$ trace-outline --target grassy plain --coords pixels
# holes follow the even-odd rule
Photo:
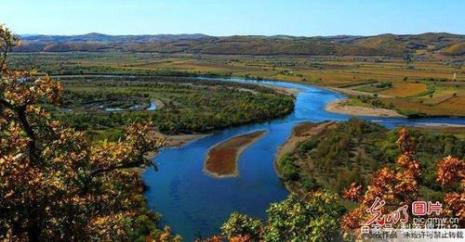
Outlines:
[[[465,68],[450,59],[439,59],[419,60],[412,63],[406,63],[402,58],[382,57],[365,57],[265,56],[224,55],[166,54],[146,53],[72,53],[15,53],[10,62],[13,67],[20,68],[33,66],[37,72],[58,75],[118,74],[143,75],[191,75],[234,76],[261,79],[273,79],[307,83],[327,87],[334,87],[371,96],[384,107],[389,107],[407,115],[442,115],[465,116]],[[355,99],[359,94],[348,95]]]

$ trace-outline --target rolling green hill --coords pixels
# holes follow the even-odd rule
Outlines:
[[[314,37],[272,36],[240,36],[218,37],[196,34],[172,35],[127,35],[113,36],[95,33],[85,35],[69,36],[56,36],[34,35],[22,36],[22,44],[14,50],[18,52],[68,52],[72,51],[105,52],[115,51],[130,52],[184,53],[193,54],[214,54],[267,55],[325,55],[348,56],[384,56],[401,57],[408,53],[420,53],[424,55],[449,55],[458,56],[465,55],[463,49],[465,45],[465,36],[445,33],[428,33],[416,35],[398,35],[388,34],[373,36],[348,36]]]

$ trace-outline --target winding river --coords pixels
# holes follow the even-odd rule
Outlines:
[[[308,85],[275,81],[257,81],[238,79],[226,79],[230,81],[251,83],[296,89],[300,90],[296,98],[295,109],[291,114],[283,118],[263,123],[246,125],[218,131],[213,134],[189,143],[181,147],[163,149],[155,158],[159,166],[159,173],[150,168],[144,172],[143,178],[148,188],[145,194],[150,208],[162,214],[162,223],[168,225],[186,241],[190,241],[200,236],[205,237],[218,232],[221,225],[227,218],[231,212],[236,211],[258,217],[264,218],[266,209],[270,203],[280,201],[287,197],[288,193],[279,180],[274,169],[274,161],[276,152],[281,144],[283,144],[296,124],[305,121],[319,122],[328,120],[341,121],[347,120],[351,116],[326,112],[325,107],[328,103],[345,96],[325,89]],[[203,163],[208,150],[212,146],[231,137],[258,129],[268,131],[263,137],[244,151],[240,157],[238,164],[240,175],[234,178],[218,179],[205,174],[203,170]],[[400,126],[437,125],[465,125],[465,118],[423,118],[419,119],[360,117],[362,119],[373,121],[389,128]]]

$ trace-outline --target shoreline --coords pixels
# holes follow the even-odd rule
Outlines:
[[[312,136],[318,135],[320,133],[336,123],[335,121],[330,121],[319,123],[314,123],[306,121],[299,123],[294,126],[290,136],[287,139],[278,149],[275,156],[276,157],[276,161],[283,157],[286,154],[293,150],[297,147],[299,143]],[[301,128],[304,130],[301,134],[297,134],[297,129]]]
[[[365,107],[359,106],[354,106],[344,105],[347,101],[347,99],[339,99],[329,103],[325,106],[325,110],[328,112],[351,115],[354,116],[361,116],[384,117],[407,118],[407,116],[402,115],[395,111],[390,109],[378,108]]]
[[[336,124],[336,122],[332,121],[325,122],[321,123],[314,123],[306,121],[299,123],[294,126],[290,135],[287,139],[278,149],[275,155],[275,159],[273,163],[274,168],[277,175],[281,180],[283,177],[278,166],[279,160],[283,158],[287,154],[294,151],[298,146],[302,142],[309,138],[320,134],[327,129]],[[293,186],[292,182],[282,180],[283,183],[287,191],[291,192],[295,192],[298,190]],[[299,134],[299,129],[301,129]]]
[[[195,141],[199,139],[203,138],[212,134],[213,133],[207,133],[203,134],[187,134],[171,135],[166,137],[166,142],[165,147],[170,148],[175,147],[179,147]]]
[[[203,165],[203,171],[208,175],[215,178],[228,178],[235,177],[239,176],[239,170],[238,165],[239,159],[241,155],[248,147],[252,145],[264,136],[268,132],[265,130],[258,130],[243,134],[237,135],[216,144],[212,146],[208,149],[207,154],[204,160]],[[226,149],[220,146],[226,146],[227,149],[228,144],[234,142],[238,139],[243,138],[248,136],[252,136],[256,135],[255,137],[245,140],[243,144],[237,145],[234,151],[234,171],[231,173],[221,174],[217,172],[209,170],[207,167],[209,161],[211,157],[211,153],[215,151],[219,147],[219,149]]]

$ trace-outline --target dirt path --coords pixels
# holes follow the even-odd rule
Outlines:
[[[331,87],[327,87],[327,89],[342,93],[351,96],[368,96],[373,97],[374,95],[374,93],[359,91],[348,88],[341,88]],[[392,96],[380,94],[376,95],[380,98],[392,98]]]

